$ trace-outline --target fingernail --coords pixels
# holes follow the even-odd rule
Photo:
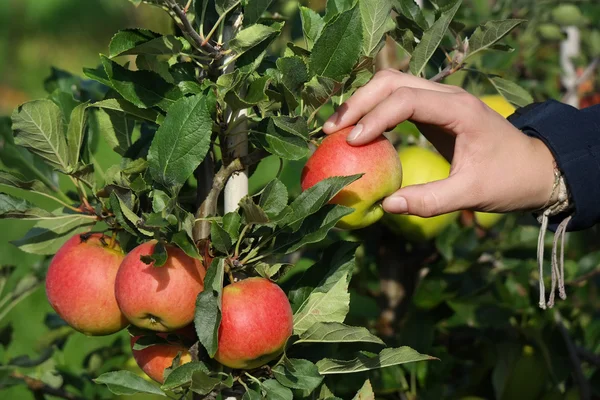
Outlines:
[[[353,141],[357,139],[362,132],[363,131],[363,127],[361,124],[357,124],[348,135],[347,140],[348,142]]]
[[[386,211],[393,213],[400,214],[404,214],[408,213],[408,207],[407,200],[403,197],[398,196],[396,197],[390,197],[385,200],[385,207]]]
[[[331,115],[325,123],[323,127],[327,129],[331,129],[335,128],[336,124],[337,124],[338,114],[336,111],[335,113]]]

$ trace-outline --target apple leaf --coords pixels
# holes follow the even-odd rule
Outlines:
[[[277,380],[273,379],[269,379],[262,382],[262,388],[265,392],[267,400],[293,400],[293,395],[292,391],[288,388],[280,384]]]
[[[266,224],[270,222],[270,220],[268,216],[265,212],[260,206],[256,204],[251,196],[245,196],[240,200],[239,205],[243,212],[244,222],[247,224]]]
[[[49,194],[52,193],[43,183],[37,180],[33,180],[27,181],[24,177],[19,174],[15,172],[10,172],[0,171],[0,185],[6,185],[12,187],[26,190],[33,193]],[[34,207],[33,205],[30,206]]]
[[[469,51],[465,60],[481,51],[490,48],[509,33],[516,27],[527,21],[519,19],[506,19],[508,20],[493,21],[489,21],[477,28],[469,38]]]
[[[427,65],[428,62],[438,48],[447,31],[450,24],[461,4],[463,0],[453,0],[442,13],[438,20],[428,29],[424,33],[419,43],[413,52],[409,67],[412,74],[416,76],[420,76]]]
[[[186,231],[182,230],[173,235],[169,241],[174,244],[181,249],[184,253],[190,257],[197,259],[201,259],[198,249],[194,243],[192,238],[190,238]]]
[[[316,363],[320,374],[324,375],[362,372],[391,366],[421,361],[437,360],[437,358],[421,354],[409,347],[405,346],[398,348],[388,348],[384,349],[377,355],[360,354],[355,358],[351,360],[338,360],[325,358]]]
[[[182,386],[187,385],[191,383],[193,374],[197,371],[201,371],[205,373],[210,372],[206,364],[202,362],[198,361],[192,361],[181,365],[173,370],[167,377],[165,381],[161,387],[161,389],[167,391],[175,389]]]
[[[246,26],[251,25],[256,23],[271,4],[272,0],[248,0],[246,5],[244,7],[244,23]]]
[[[270,218],[277,216],[287,205],[288,201],[288,192],[286,186],[278,179],[274,179],[265,187],[261,195],[259,205]]]
[[[279,364],[273,367],[272,371],[275,378],[280,384],[288,388],[304,390],[311,392],[319,386],[323,380],[323,376],[320,375],[316,365],[309,361],[304,359],[295,359],[288,359],[286,363]]]
[[[90,107],[94,107],[103,109],[116,111],[128,114],[138,119],[145,120],[156,123],[159,123],[162,119],[159,113],[151,109],[145,109],[137,107],[131,103],[123,99],[112,98],[104,100],[91,104]]]
[[[394,8],[398,14],[403,16],[416,23],[422,30],[426,30],[429,28],[429,24],[423,14],[420,6],[413,0],[392,0]]]
[[[349,310],[350,295],[348,292],[348,271],[327,291],[314,291],[310,295],[299,309],[294,315],[294,334],[301,335],[317,322],[343,322]]]
[[[217,251],[224,254],[228,254],[229,250],[232,245],[232,240],[228,232],[215,221],[211,222],[211,242]]]
[[[69,155],[65,136],[64,117],[60,109],[55,103],[50,100],[43,99],[28,102],[16,108],[12,115],[12,128],[14,131],[14,140],[15,144],[26,148],[41,157],[50,165],[54,168],[64,172],[70,172]]]
[[[184,48],[190,46],[184,39],[169,35],[164,36],[146,29],[127,29],[117,32],[113,37],[109,45],[109,56],[113,58],[118,56],[146,54],[153,55],[177,55],[182,52]]]
[[[70,120],[67,131],[67,138],[69,158],[69,164],[74,167],[78,164],[87,120],[87,115],[86,111],[89,104],[83,103],[74,108],[70,116]]]
[[[154,384],[147,381],[143,378],[129,371],[116,371],[114,372],[108,372],[101,375],[97,378],[92,380],[96,383],[105,384],[112,393],[116,395],[130,395],[138,393],[145,393],[165,396],[167,395]]]
[[[300,6],[300,13],[303,33],[306,45],[309,50],[311,50],[315,42],[319,37],[322,31],[325,24],[322,17],[315,11],[308,7]]]
[[[0,219],[12,218],[13,219],[32,219],[36,220],[53,218],[52,214],[44,210],[37,207],[26,200],[17,198],[13,196],[4,193],[0,193]],[[4,175],[4,180],[0,175],[0,183],[7,184],[8,180],[8,174]],[[9,182],[15,182],[12,178]]]
[[[262,394],[252,389],[249,389],[243,394],[242,399],[243,400],[261,400],[263,399]]]
[[[344,12],[352,9],[355,4],[356,6],[357,0],[329,0],[326,4],[326,12],[324,18],[324,22],[329,22]]]
[[[136,236],[139,233],[148,237],[151,237],[155,234],[151,231],[140,227],[138,223],[141,219],[136,213],[132,211],[124,201],[113,191],[110,195],[110,204],[116,219],[123,229]]]
[[[307,66],[301,57],[295,56],[287,57],[280,58],[276,61],[277,69],[281,72],[282,82],[284,85],[291,93],[298,94],[303,84],[307,82],[309,79]]]
[[[121,155],[125,154],[132,144],[132,134],[136,123],[124,113],[108,109],[99,109],[95,110],[90,119],[90,129],[104,137],[109,146],[117,153]]]
[[[190,388],[191,391],[198,394],[205,395],[215,390],[226,387],[231,388],[233,384],[233,377],[229,374],[222,373],[210,374],[202,370],[197,370],[192,373],[192,380]]]
[[[282,129],[276,125],[272,117],[262,121],[256,129],[251,131],[251,140],[256,146],[262,148],[270,153],[287,160],[298,160],[306,157],[309,153],[307,139],[293,133],[286,129]]]
[[[309,62],[309,69],[311,76],[317,75],[327,77],[336,80],[340,80],[350,73],[352,69],[358,60],[361,51],[362,35],[362,28],[359,7],[355,6],[341,14],[325,26],[321,34],[314,44]]]
[[[298,225],[295,230],[300,228],[299,222],[318,211],[334,197],[340,191],[346,186],[360,178],[360,174],[343,177],[332,177],[324,179],[301,193],[293,202],[284,209],[278,218],[277,222],[279,226],[287,226]]]
[[[363,327],[355,327],[336,322],[321,322],[315,324],[305,331],[295,343],[350,343],[359,342],[374,343],[384,345],[384,342],[376,336],[370,333],[368,329]]]
[[[255,24],[241,30],[237,34],[229,43],[229,47],[238,54],[241,54],[247,51],[276,34],[278,30],[270,26],[259,24]]]
[[[516,83],[499,77],[488,77],[489,80],[499,93],[509,102],[517,107],[523,107],[533,102],[533,98],[527,91]]]
[[[204,280],[204,290],[197,296],[194,322],[196,331],[200,342],[206,349],[210,357],[213,358],[217,350],[218,342],[218,332],[221,320],[221,298],[223,286],[224,262],[223,258],[218,257],[213,259]]]
[[[385,34],[389,29],[394,27],[394,24],[388,24],[391,18],[390,14],[392,6],[390,0],[373,0],[369,1],[359,1],[359,5],[362,23],[363,35],[362,53],[368,57],[373,57],[377,54]]]
[[[173,105],[162,124],[158,129],[153,140],[148,153],[148,161],[151,174],[155,181],[176,193],[203,160],[207,153],[210,145],[212,130],[212,115],[215,105],[215,100],[213,96],[199,94],[191,97],[182,98]]]
[[[227,232],[232,240],[236,241],[239,237],[239,232],[241,225],[241,218],[237,211],[233,211],[235,212],[230,212],[224,215],[222,221],[222,225],[223,229]]]
[[[353,400],[375,400],[375,394],[369,379],[367,379],[364,384],[354,397]]]
[[[341,86],[341,84],[333,79],[321,76],[313,76],[310,81],[306,83],[302,95],[305,102],[314,108],[318,108],[329,101],[337,92]]]
[[[183,96],[179,88],[167,82],[157,74],[153,72],[140,70],[136,71],[128,70],[105,56],[101,56],[101,60],[110,86],[114,89],[127,100],[139,108],[145,109],[157,106],[165,111],[178,100]]]

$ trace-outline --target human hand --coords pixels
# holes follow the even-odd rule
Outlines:
[[[348,126],[357,124],[348,137],[349,144],[358,146],[369,142],[387,130],[406,120],[415,123],[424,135],[451,164],[449,178],[425,184],[403,187],[383,201],[383,207],[387,212],[409,214],[428,217],[465,209],[493,212],[507,212],[519,210],[534,210],[543,207],[551,196],[554,179],[553,155],[541,140],[527,136],[477,98],[459,87],[437,83],[393,70],[384,70],[377,73],[370,82],[356,91],[325,123],[323,129],[328,134]]]

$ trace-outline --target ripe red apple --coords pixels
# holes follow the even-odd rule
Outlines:
[[[259,367],[274,359],[282,352],[287,339],[291,336],[293,329],[293,318],[291,306],[283,290],[276,284],[264,278],[253,277],[228,285],[223,289],[222,298],[222,319],[219,331],[218,349],[214,358],[223,365],[237,369],[251,369]]]
[[[117,271],[124,255],[117,243],[111,248],[101,233],[74,235],[60,248],[51,261],[46,278],[46,293],[49,302],[58,315],[76,330],[87,335],[108,335],[116,332],[128,325],[128,321],[121,312],[116,301],[114,291],[114,284]]]
[[[348,144],[346,138],[353,127],[352,126],[327,136],[308,160],[302,172],[301,183],[302,189],[305,190],[326,178],[334,176],[345,176],[364,173],[361,178],[347,186],[332,199],[330,203],[353,207],[355,211],[344,217],[338,222],[337,227],[347,229],[357,229],[365,227],[374,223],[384,215],[381,200],[399,189],[402,181],[402,167],[397,152],[389,140],[382,136],[368,144],[356,147]]]
[[[146,264],[139,257],[152,254],[157,241],[153,240],[139,245],[130,252],[123,260],[117,274],[114,289],[118,305],[123,313],[131,323],[139,327],[164,332],[176,330],[189,324],[194,318],[195,303],[197,295],[203,290],[203,281],[205,274],[205,269],[200,261],[188,256],[179,248],[172,246],[167,246],[168,259],[162,267],[155,267],[154,263]]]
[[[164,370],[172,365],[176,356],[180,353],[180,365],[191,362],[192,358],[187,345],[183,341],[179,341],[153,345],[140,350],[133,349],[134,345],[141,336],[135,336],[130,339],[133,357],[140,368],[152,379],[160,383],[164,383]],[[193,325],[188,326],[173,333],[178,334],[182,339],[189,339],[192,343],[197,340]],[[159,333],[158,336],[169,340],[169,333]]]

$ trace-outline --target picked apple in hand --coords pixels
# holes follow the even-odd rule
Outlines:
[[[307,162],[302,172],[301,185],[304,191],[324,179],[335,176],[345,176],[363,173],[362,177],[344,188],[330,202],[354,208],[354,212],[344,217],[338,222],[337,227],[347,229],[358,229],[371,225],[377,221],[385,214],[380,201],[398,190],[402,182],[402,166],[396,150],[388,139],[382,136],[365,145],[359,146],[352,146],[346,142],[346,138],[354,126],[350,126],[326,137]]]
[[[48,300],[52,307],[65,322],[78,331],[90,336],[112,334],[122,329],[128,325],[128,321],[118,307],[114,291],[115,277],[124,255],[118,244],[114,243],[112,247],[108,244],[109,238],[104,239],[104,235],[100,233],[74,235],[60,248],[51,261],[46,278],[46,292]]]

